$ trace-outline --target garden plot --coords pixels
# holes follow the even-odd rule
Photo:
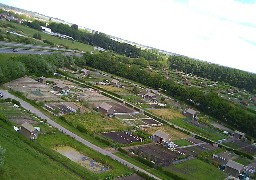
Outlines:
[[[0,103],[0,114],[1,114],[7,117],[8,119],[16,124],[20,125],[24,123],[25,122],[27,122],[31,124],[37,124],[37,122],[32,118],[31,117],[27,112],[17,107],[14,107],[12,103],[6,102],[4,103]]]
[[[129,132],[109,132],[107,133],[102,133],[102,135],[111,139],[115,142],[122,144],[128,144],[136,142],[141,142],[144,140],[141,138],[133,135]]]
[[[111,99],[101,94],[97,91],[89,88],[90,89],[84,89],[84,92],[82,93],[78,93],[77,95],[79,100],[81,101],[88,102],[92,104],[97,103],[97,104],[101,104],[103,102],[113,101]]]
[[[168,166],[178,159],[178,158],[182,156],[177,152],[172,151],[167,149],[160,145],[150,144],[146,144],[148,145],[135,146],[127,148],[126,149],[130,152],[135,154],[141,157],[145,158],[150,161],[152,161],[159,166]]]
[[[162,126],[162,123],[159,122],[151,118],[146,118],[148,119],[141,119],[141,121],[150,126]]]
[[[38,101],[59,101],[61,100],[59,97],[52,93],[52,89],[50,89],[47,85],[40,83],[29,77],[23,77],[7,83],[3,85],[9,89],[16,91],[22,92],[28,99],[30,99]]]
[[[108,85],[100,85],[97,87],[99,87],[107,91],[119,94],[126,94],[129,92],[127,90],[123,88],[119,88],[114,86]]]
[[[79,164],[84,167],[93,172],[100,173],[104,172],[108,170],[109,170],[109,168],[104,166],[100,163],[82,154],[75,149],[71,147],[67,146],[63,146],[65,147],[56,147],[54,150],[68,158],[73,161]]]
[[[246,142],[242,141],[238,139],[233,139],[229,140],[227,143],[223,143],[226,145],[232,148],[237,149],[244,152],[252,155],[256,155],[256,146],[254,145],[252,145]]]
[[[85,112],[85,108],[81,107],[83,106],[78,106],[78,105],[72,102],[57,102],[53,103],[49,103],[45,104],[45,108],[50,111],[56,114],[57,115],[62,115],[67,114],[80,112],[83,113]]]
[[[110,104],[113,108],[115,110],[115,114],[129,114],[136,113],[136,112],[135,110],[130,108],[123,104],[115,102],[108,102],[108,104]]]
[[[172,121],[171,120],[175,119],[184,118],[184,117],[180,112],[170,109],[153,109],[155,110],[150,110],[152,113],[164,119],[168,120]]]
[[[168,133],[172,141],[182,139],[188,138],[190,136],[182,132],[168,126],[162,126],[160,127],[155,127],[145,128],[144,130],[150,134],[153,135],[156,131],[160,130],[167,133],[167,135]]]
[[[67,80],[61,79],[50,78],[46,78],[45,80],[46,82],[50,82],[55,85],[61,84],[63,86],[67,86],[71,89],[75,89],[76,88],[76,84]]]
[[[116,115],[115,116],[115,117],[120,119],[123,120],[133,120],[137,119],[133,116],[129,114],[118,114]]]

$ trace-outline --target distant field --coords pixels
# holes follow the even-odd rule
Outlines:
[[[170,109],[154,109],[149,111],[156,115],[167,120],[171,120],[170,121],[177,118],[184,118],[184,117],[180,112]]]
[[[31,28],[18,24],[11,22],[4,22],[4,23],[13,25],[14,26],[16,31],[19,31],[28,36],[31,37],[36,33],[39,33],[41,35],[42,39],[45,39],[51,42],[59,45],[63,45],[71,49],[77,49],[81,51],[93,51],[93,47],[92,46],[81,43],[75,41],[73,42],[70,40],[65,39],[61,39],[57,37],[52,36],[42,32],[40,32]]]
[[[178,175],[179,176],[185,178],[183,179],[196,180],[205,180],[203,179],[212,180],[221,180],[225,179],[225,174],[214,166],[204,162],[197,159],[193,159],[195,160],[189,160],[184,162],[169,166],[170,167],[165,168],[166,170]]]
[[[18,132],[12,132],[1,127],[0,128],[0,138],[1,146],[6,149],[5,158],[5,163],[2,171],[0,174],[0,179],[4,180],[11,179],[41,179],[40,176],[43,175],[43,179],[81,179],[70,171],[62,166],[58,163],[52,160],[43,154],[36,151],[17,137],[17,136],[14,134]]]

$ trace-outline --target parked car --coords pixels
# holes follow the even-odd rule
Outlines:
[[[4,97],[3,96],[3,93],[1,91],[0,93],[0,98]]]

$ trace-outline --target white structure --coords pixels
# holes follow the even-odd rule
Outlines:
[[[52,33],[51,29],[43,26],[41,26],[41,27],[43,31],[48,33]]]

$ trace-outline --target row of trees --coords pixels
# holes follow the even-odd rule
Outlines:
[[[245,132],[255,138],[256,136],[256,115],[248,111],[240,106],[234,104],[218,96],[216,93],[212,92],[206,93],[198,88],[194,87],[193,88],[180,85],[169,79],[168,80],[159,74],[154,72],[151,72],[142,67],[138,65],[129,65],[118,61],[116,57],[108,53],[104,53],[92,55],[88,53],[84,55],[87,65],[125,78],[133,80],[156,89],[160,88],[164,90],[167,94],[185,102],[186,102],[200,110],[214,117],[223,121],[227,124],[234,128]]]
[[[103,33],[98,32],[92,33],[90,33],[78,30],[78,26],[74,24],[70,26],[65,24],[60,23],[56,23],[52,22],[54,23],[50,23],[48,27],[52,29],[53,31],[73,37],[74,39],[83,43],[88,44],[94,46],[98,46],[107,50],[109,50],[119,54],[134,58],[142,57],[146,59],[147,60],[155,60],[159,61],[163,60],[163,55],[161,55],[158,51],[154,50],[143,50],[132,45],[126,43],[122,43],[114,40],[112,39],[108,36]]]
[[[173,69],[178,69],[176,70],[182,71],[186,73],[191,73],[193,74],[201,77],[210,79],[214,81],[221,81],[227,83],[231,85],[239,88],[243,88],[251,92],[255,92],[256,94],[256,74],[254,74],[247,72],[235,69],[222,66],[214,64],[211,64],[207,62],[200,61],[185,57],[181,56],[171,56],[169,57],[170,67]]]
[[[53,54],[51,55],[43,55],[45,56],[37,55],[23,55],[6,58],[0,56],[1,60],[0,67],[0,84],[16,79],[25,75],[31,75],[44,76],[51,75],[55,72],[58,67],[69,67],[74,64],[81,65],[85,65],[84,61],[80,60],[76,57],[70,56],[66,56],[59,54]]]

